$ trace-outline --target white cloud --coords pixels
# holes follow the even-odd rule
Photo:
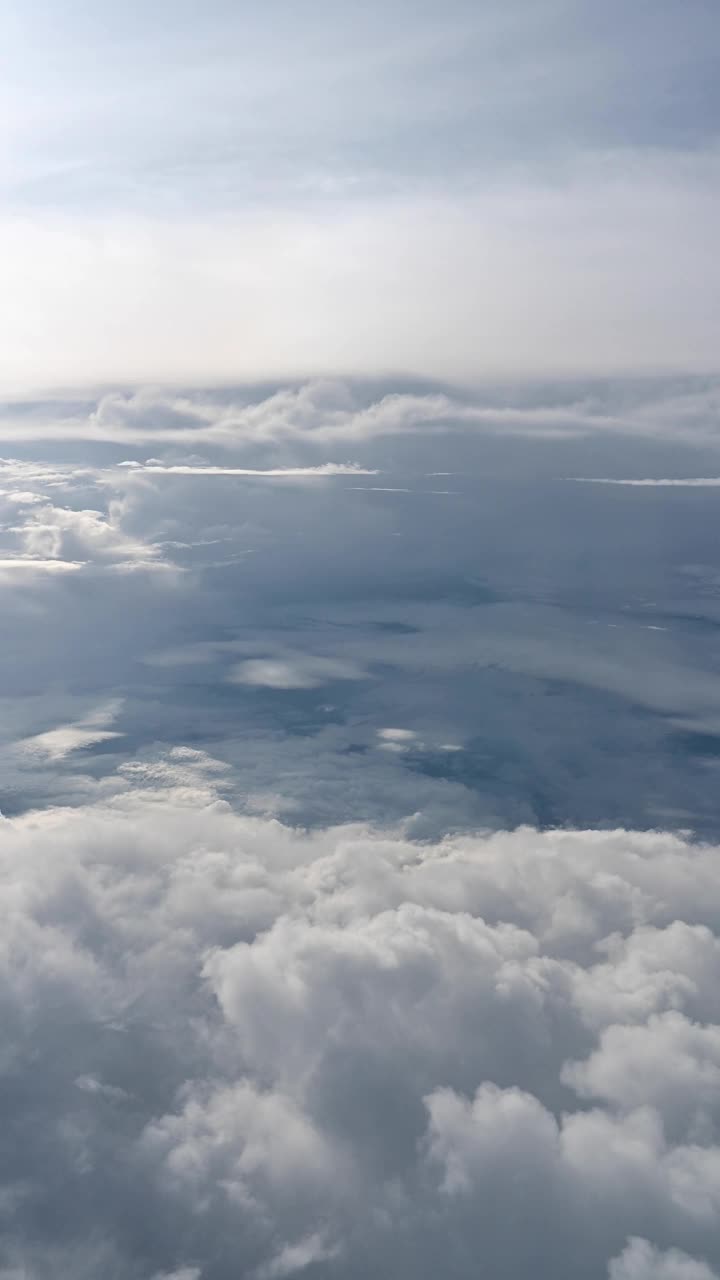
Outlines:
[[[42,495],[29,491],[0,491],[0,495],[4,498],[6,502],[22,506],[35,505],[44,501]]]
[[[359,664],[339,658],[300,654],[291,654],[284,656],[248,659],[236,665],[232,670],[229,679],[234,683],[278,689],[313,689],[336,680],[361,680],[369,677]]]
[[[45,757],[49,760],[55,762],[62,760],[73,751],[81,750],[93,745],[119,738],[122,734],[108,728],[118,716],[122,708],[122,700],[115,699],[92,710],[77,721],[34,735],[22,741],[19,745],[28,753]]]
[[[131,562],[148,562],[158,556],[157,549],[135,538],[129,537],[121,530],[122,503],[112,504],[107,515],[97,510],[77,510],[47,505],[32,508],[22,525],[15,526],[12,531],[18,534],[27,556],[69,560],[80,558],[94,561]]]
[[[417,741],[417,735],[415,731],[399,728],[385,728],[377,731],[377,735],[380,740],[378,745],[381,750],[399,755],[406,753],[412,744],[421,749],[423,744]]]
[[[103,473],[95,469],[66,466],[49,467],[6,459],[0,466],[0,471],[12,478],[33,480],[43,491],[0,491],[0,504],[8,503],[11,519],[1,527],[6,545],[0,549],[0,573],[9,575],[17,572],[54,573],[77,569],[101,570],[113,572],[148,571],[180,572],[162,557],[162,545],[128,532],[133,518],[133,497],[126,492],[114,494]],[[88,490],[105,509],[88,508],[77,501],[80,493],[86,503]],[[58,505],[58,490],[68,497],[68,505]]]
[[[531,1264],[572,1280],[580,1268],[618,1280],[708,1280],[720,1264],[716,1225],[720,1204],[719,1090],[720,880],[718,850],[663,833],[518,831],[413,843],[400,832],[352,826],[308,833],[233,811],[221,797],[228,770],[199,751],[176,749],[166,760],[125,765],[106,797],[73,809],[51,809],[0,822],[0,997],[4,1088],[22,1080],[23,1107],[4,1113],[9,1141],[24,1126],[17,1176],[32,1168],[32,1182],[7,1211],[12,1266],[27,1256],[30,1274],[52,1274],[32,1250],[48,1249],[58,1275],[93,1274],[69,1259],[67,1239],[99,1232],[115,1245],[111,1264],[120,1280],[146,1275],[281,1276],[311,1268],[335,1278],[361,1273],[432,1276],[474,1274],[479,1259],[494,1275],[517,1276]],[[157,1224],[150,1233],[127,1228],[133,1221]]]
[[[199,476],[233,476],[300,479],[329,477],[341,475],[375,475],[376,471],[364,469],[357,464],[346,464],[328,463],[317,466],[262,469],[181,465],[140,464],[132,462],[118,464],[143,473]]]
[[[19,573],[41,574],[69,572],[83,567],[83,562],[52,559],[44,559],[40,557],[19,555],[14,557],[6,557],[0,558],[0,577],[5,574],[12,575]]]

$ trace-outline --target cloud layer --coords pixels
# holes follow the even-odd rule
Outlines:
[[[582,0],[448,0],[440,10],[403,1],[277,0],[271,11],[215,0],[207,6],[126,3],[120,12],[107,0],[83,8],[72,0],[27,0],[2,29],[7,62],[0,92],[0,143],[3,153],[0,288],[8,303],[0,317],[1,383],[23,389],[145,380],[198,382],[386,370],[476,380],[489,374],[716,368],[718,151],[717,76],[712,57],[718,27],[712,0],[656,0],[652,5]]]
[[[481,180],[479,191],[407,193],[307,206],[304,202],[183,217],[39,213],[4,216],[0,227],[6,248],[0,268],[0,289],[11,302],[0,325],[5,357],[0,392],[36,393],[47,388],[149,382],[202,384],[329,375],[409,372],[476,383],[484,378],[656,372],[716,372],[715,304],[718,288],[716,205],[719,186],[717,157],[712,151],[696,156],[611,156],[571,165],[561,178]]]
[[[703,446],[716,444],[720,386],[716,376],[693,378],[550,382],[502,384],[486,383],[483,387],[433,386],[416,381],[404,385],[380,378],[373,383],[340,378],[312,378],[281,386],[245,386],[210,389],[141,387],[66,398],[9,399],[0,405],[0,440],[12,445],[42,442],[45,447],[75,443],[142,448],[162,446],[169,451],[160,457],[124,459],[113,467],[114,483],[140,475],[301,479],[382,475],[379,467],[348,460],[342,454],[385,440],[471,436],[506,439],[527,438],[550,443],[605,435]],[[26,486],[34,471],[27,463],[25,476],[13,458],[0,462],[0,480],[16,485],[3,491],[7,501],[37,500]],[[625,483],[624,477],[575,477],[592,483]],[[457,471],[430,472],[424,480],[457,475]],[[179,454],[179,449],[208,450],[209,456]],[[326,461],[329,450],[342,452],[339,460]],[[686,480],[681,483],[714,484],[714,479]],[[626,483],[659,483],[630,477]],[[243,465],[227,460],[236,451]]]
[[[720,1265],[716,1228],[720,1199],[720,880],[717,850],[660,833],[519,831],[415,845],[397,831],[345,827],[309,834],[235,812],[221,798],[228,770],[200,752],[177,747],[165,761],[124,767],[95,802],[73,810],[53,809],[0,823],[0,886],[6,923],[2,949],[4,1135],[3,1272],[44,1280],[92,1280],[100,1270],[124,1280],[172,1277],[427,1275],[465,1277],[480,1268],[500,1277],[547,1273],[626,1280],[710,1280]]]

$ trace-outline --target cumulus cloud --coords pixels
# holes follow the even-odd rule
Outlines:
[[[122,563],[147,562],[157,558],[158,550],[137,539],[129,537],[122,531],[119,520],[121,504],[112,504],[108,515],[96,510],[78,510],[48,505],[33,507],[22,524],[14,527],[10,531],[18,534],[26,554],[32,557],[69,560],[76,559]]]
[[[127,531],[133,512],[133,499],[127,492],[116,494],[97,468],[75,468],[70,465],[46,466],[6,458],[0,466],[0,473],[17,480],[32,480],[37,490],[0,490],[0,512],[4,504],[11,518],[0,526],[7,545],[0,549],[0,571],[61,572],[66,568],[86,568],[117,572],[167,570],[171,567],[163,557],[161,544]],[[90,493],[99,507],[82,505]],[[66,499],[66,505],[59,505],[58,490]]]
[[[720,1202],[719,1088],[720,886],[717,849],[663,833],[520,830],[414,844],[401,830],[373,830],[359,825],[304,832],[233,810],[222,797],[228,769],[197,750],[175,749],[165,760],[125,765],[104,797],[73,809],[51,809],[0,822],[0,888],[5,924],[0,952],[6,1150],[14,1152],[0,1265],[37,1277],[92,1275],[93,1264],[125,1280],[150,1276],[279,1277],[297,1272],[342,1278],[373,1274],[467,1277],[481,1267],[502,1278],[548,1270],[572,1280],[580,1273],[617,1280],[711,1280],[720,1264],[716,1225]]]

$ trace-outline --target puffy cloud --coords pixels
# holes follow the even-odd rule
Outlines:
[[[255,1277],[396,1275],[468,1277],[481,1266],[500,1278],[541,1270],[622,1280],[710,1280],[720,1263],[715,1226],[720,1205],[720,1006],[720,878],[717,849],[663,833],[519,830],[414,843],[401,831],[349,826],[306,832],[235,810],[223,798],[230,771],[198,750],[176,749],[163,759],[125,764],[104,796],[73,809],[52,808],[0,822],[0,1002],[4,1031],[0,1068],[4,1105],[3,1159],[14,1179],[1,1203],[6,1225],[0,1264],[34,1278],[110,1273],[122,1280]]]
[[[689,1132],[700,1140],[713,1135],[720,1108],[720,1026],[694,1023],[681,1013],[673,1010],[652,1016],[642,1025],[611,1025],[603,1030],[598,1047],[585,1062],[565,1064],[562,1078],[582,1096],[604,1100],[626,1110],[651,1103],[661,1111],[667,1128],[672,1127],[673,1132]]]
[[[32,508],[24,522],[10,530],[18,534],[25,554],[29,557],[134,565],[140,563],[146,567],[158,559],[158,549],[124,533],[121,527],[122,503],[111,503],[108,515],[95,510],[76,510],[48,505]]]
[[[6,459],[0,466],[0,473],[19,480],[32,480],[42,492],[26,490],[0,490],[0,512],[6,503],[13,520],[2,525],[2,532],[11,542],[0,562],[0,571],[7,575],[14,569],[47,573],[86,567],[125,571],[133,569],[169,569],[162,557],[160,545],[128,532],[127,526],[132,517],[132,499],[128,494],[114,495],[97,469],[75,469],[69,466],[51,468]],[[88,492],[105,506],[104,510],[82,506],[82,499]],[[59,506],[57,500],[58,490],[68,497],[67,505]]]

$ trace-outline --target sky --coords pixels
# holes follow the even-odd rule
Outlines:
[[[717,273],[716,230],[720,175],[717,145],[716,5],[713,0],[617,0],[599,6],[584,0],[451,0],[447,3],[274,0],[266,5],[211,0],[114,5],[102,0],[4,0],[0,8],[0,212],[3,241],[0,389],[9,394],[138,380],[176,384],[372,373],[425,375],[473,383],[488,377],[717,370]]]
[[[707,0],[449,0],[91,3],[87,0],[0,2],[0,1280],[720,1280],[720,577],[718,8]]]

